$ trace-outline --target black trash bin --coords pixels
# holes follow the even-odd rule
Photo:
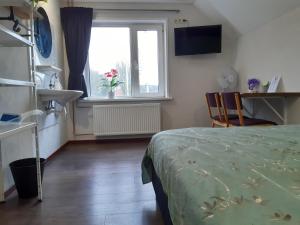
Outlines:
[[[16,188],[19,196],[19,198],[30,198],[38,196],[37,179],[36,158],[26,158],[24,159],[18,160],[13,162],[9,164],[15,183]],[[43,176],[44,167],[46,160],[42,158],[41,159],[40,157],[41,173],[42,178]]]

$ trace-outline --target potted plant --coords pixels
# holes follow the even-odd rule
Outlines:
[[[104,78],[102,78],[102,86],[108,88],[108,98],[114,98],[115,94],[115,89],[123,82],[119,81],[118,72],[116,69],[111,69],[111,71],[109,72],[104,73]]]
[[[267,81],[263,83],[262,86],[262,90],[263,92],[267,92],[269,87],[270,83],[271,82]]]

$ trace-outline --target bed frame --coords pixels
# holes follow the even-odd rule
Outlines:
[[[163,219],[165,225],[173,225],[170,215],[168,205],[168,197],[163,190],[163,188],[160,180],[156,173],[152,163],[151,161],[152,173],[152,182],[153,186],[156,196],[156,200],[160,209]]]

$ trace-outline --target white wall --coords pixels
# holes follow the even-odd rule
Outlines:
[[[273,76],[281,74],[282,80],[278,91],[288,91],[299,92],[300,90],[300,38],[300,8],[297,8],[290,12],[289,12],[256,30],[244,35],[239,39],[237,55],[235,66],[241,77],[240,82],[240,89],[247,92],[247,79],[255,77],[264,82],[272,79]],[[291,99],[289,106],[289,123],[299,123],[300,121],[299,117],[300,101],[296,101],[296,99]]]
[[[67,132],[65,119],[61,116],[57,117],[53,114],[44,116],[39,127],[39,143],[41,152],[41,156],[46,158],[54,152],[67,141]],[[27,131],[3,140],[1,145],[3,153],[3,160],[5,175],[5,187],[6,189],[11,186],[13,182],[9,172],[8,163],[17,159],[27,157],[32,155],[34,151],[34,146],[31,131]],[[27,53],[26,48],[0,48],[0,76],[4,78],[25,80],[29,80],[27,65]],[[37,64],[51,64],[63,68],[63,64],[62,41],[60,19],[59,0],[52,0],[45,4],[41,4],[45,9],[48,14],[50,21],[53,37],[53,46],[51,56],[47,59],[43,59],[37,52],[36,57]],[[28,111],[30,108],[30,93],[29,88],[22,88],[0,87],[0,112],[20,113]],[[7,15],[8,11],[0,7],[0,15]]]
[[[60,0],[52,0],[47,3],[42,3],[40,4],[46,11],[48,15],[50,22],[52,33],[52,38],[53,44],[52,51],[50,57],[46,59],[42,57],[38,52],[37,55],[37,64],[48,64],[56,66],[63,69],[64,68],[63,45],[62,33],[60,17]],[[52,122],[49,124],[43,122],[45,129],[40,130],[39,134],[40,138],[40,148],[42,152],[42,156],[47,157],[54,153],[58,149],[67,142],[68,138],[67,131],[67,122],[63,115],[57,115],[53,114],[47,116],[44,120],[48,120]],[[64,83],[64,73],[60,73],[60,80],[63,85]]]
[[[203,14],[192,4],[135,4],[90,4],[92,5],[84,4],[83,6],[89,6],[97,8],[101,7],[116,8],[132,8],[155,9],[180,9],[180,13],[134,12],[98,12],[97,18],[105,19],[109,18],[150,19],[168,19],[168,34],[169,80],[170,94],[174,99],[170,101],[162,102],[163,129],[169,129],[196,126],[208,126],[209,122],[207,110],[204,99],[205,92],[210,91],[214,91],[219,88],[215,79],[222,71],[226,67],[232,65],[234,56],[234,47],[235,40],[230,39],[225,35],[223,39],[223,54],[218,54],[204,55],[186,56],[174,57],[174,36],[173,31],[175,26],[187,26],[186,24],[180,25],[174,23],[174,18],[186,18],[189,22],[188,26],[192,26],[209,25],[214,23]],[[76,127],[77,134],[91,134],[92,128],[91,107],[89,108],[78,108],[76,111],[77,116]],[[89,115],[89,122],[87,118]]]

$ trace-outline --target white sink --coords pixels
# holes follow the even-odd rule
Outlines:
[[[79,98],[83,93],[82,91],[74,90],[63,90],[45,89],[38,89],[37,92],[41,101],[54,101],[63,106],[64,106],[69,102],[71,102]]]

